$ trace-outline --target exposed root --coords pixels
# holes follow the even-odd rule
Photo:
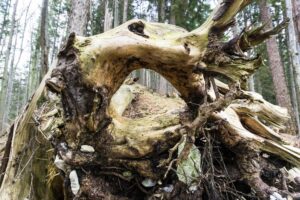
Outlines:
[[[24,113],[11,128],[1,167],[0,187],[0,199],[25,199],[34,194],[36,199],[41,199],[47,191],[54,200],[56,191],[67,199],[221,199],[268,199],[271,195],[294,196],[299,195],[299,177],[290,178],[292,168],[300,167],[299,138],[284,136],[289,118],[287,110],[266,102],[260,95],[244,91],[240,89],[261,62],[260,57],[248,58],[242,53],[285,27],[286,21],[273,30],[262,32],[262,27],[246,31],[229,42],[223,42],[221,38],[224,31],[233,24],[235,15],[251,2],[250,0],[224,0],[221,4],[201,27],[189,33],[185,30],[172,25],[149,23],[142,20],[132,20],[106,33],[86,38],[71,34],[66,44],[58,55],[58,61],[50,77],[46,77]],[[189,109],[182,100],[161,97],[133,84],[125,88],[119,96],[113,96],[131,72],[140,68],[147,68],[155,71],[164,76],[177,90]],[[60,175],[52,179],[52,183],[43,184],[46,173],[42,168],[52,162],[48,157],[53,159]],[[46,78],[48,89],[56,93],[41,106],[43,90]],[[229,87],[213,78],[219,75],[236,84]],[[32,118],[36,105],[40,106],[33,123]],[[283,166],[287,169],[288,173],[278,173]],[[41,184],[38,190],[31,186]],[[121,105],[117,103],[126,99]],[[173,154],[178,150],[180,155]],[[265,159],[269,156],[276,159]],[[52,147],[48,146],[51,141]]]

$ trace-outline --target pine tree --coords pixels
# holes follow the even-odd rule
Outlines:
[[[290,127],[293,131],[294,133],[295,128],[295,124],[294,119],[295,119],[288,88],[283,67],[279,50],[276,38],[272,37],[271,39],[266,42],[270,68],[271,68],[272,75],[275,91],[277,103],[281,106],[286,107],[289,111],[289,112],[292,117],[292,119]],[[271,29],[273,28],[272,22],[269,21],[270,17],[270,14],[268,8],[267,1],[265,0],[260,1],[260,6],[261,18],[264,24],[265,22],[266,24],[266,28]]]
[[[49,52],[48,39],[48,0],[43,0],[43,3],[41,15],[40,32],[40,40],[41,58],[41,67],[40,82],[44,76],[47,72],[49,68],[49,60],[48,56]]]

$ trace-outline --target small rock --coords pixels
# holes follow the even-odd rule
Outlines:
[[[80,151],[87,153],[94,153],[95,151],[95,150],[92,146],[88,145],[82,145]]]
[[[75,195],[77,194],[80,189],[80,186],[78,178],[76,171],[77,170],[72,170],[69,175],[70,182],[71,186],[72,193]]]
[[[197,185],[193,185],[189,187],[189,191],[192,193],[195,193],[193,192],[197,191],[198,188]]]
[[[61,143],[59,144],[60,146],[61,147],[65,150],[67,150],[67,144],[65,143]]]
[[[264,153],[262,155],[263,158],[269,158],[270,156],[268,154]]]
[[[159,194],[154,194],[153,196],[157,198],[159,198],[163,195]]]
[[[149,188],[150,187],[154,187],[155,186],[157,182],[151,179],[147,178],[143,180],[142,183],[143,186]]]
[[[287,199],[282,197],[279,193],[275,192],[270,196],[270,200],[287,200]]]
[[[65,155],[68,159],[72,159],[73,155],[72,151],[67,151]]]
[[[168,193],[171,193],[173,191],[174,187],[173,185],[168,185],[164,187],[163,186],[163,190]]]
[[[54,163],[58,169],[59,169],[65,172],[66,168],[66,164],[65,163],[62,159],[61,160],[57,154],[54,161]]]

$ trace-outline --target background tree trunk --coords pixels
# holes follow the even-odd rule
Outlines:
[[[128,12],[128,0],[123,0],[123,17],[122,21],[124,24],[127,20]]]
[[[3,15],[3,19],[0,31],[0,44],[3,45],[4,45],[4,44],[2,40],[5,35],[4,32],[5,28],[7,24],[7,19],[9,16],[9,12],[11,0],[6,0],[5,3],[6,4],[5,11]],[[2,54],[2,50],[1,52],[0,54]]]
[[[279,51],[275,35],[274,37],[270,38],[266,43],[269,61],[269,64],[272,74],[273,81],[276,95],[277,104],[288,109],[291,116],[292,116],[291,121],[290,127],[293,133],[296,129],[295,122],[295,114],[294,114],[288,89],[287,84],[285,77],[285,73],[283,67]],[[268,29],[272,29],[273,27],[269,10],[269,7],[266,0],[262,0],[261,2],[260,0],[260,8],[261,18],[264,23],[266,23],[266,28]]]
[[[300,0],[292,0],[293,14],[293,18],[290,19],[293,19],[295,26],[295,30],[298,42],[299,45],[300,43]]]
[[[12,97],[13,89],[14,80],[15,74],[15,57],[17,45],[18,37],[15,37],[14,45],[13,46],[11,56],[9,72],[8,83],[6,91],[5,100],[5,107],[8,108],[10,107]],[[10,124],[9,116],[10,109],[8,109],[4,111],[3,121],[8,123],[9,124]],[[18,23],[17,26],[15,27],[18,27]]]
[[[119,0],[114,0],[114,27],[117,27],[119,24],[119,16],[120,18],[119,13]]]
[[[293,18],[293,11],[292,0],[286,0],[286,3],[287,17],[291,19],[288,29],[288,40],[289,52],[291,59],[290,73],[291,77],[292,87],[292,94],[294,106],[295,118],[296,124],[298,128],[298,134],[300,134],[300,126],[299,111],[298,100],[298,96],[300,93],[300,87],[295,84],[294,73],[294,71],[298,71],[299,68],[300,70],[300,55],[297,48],[297,42],[298,44],[296,33],[295,31],[296,29]]]
[[[294,28],[296,40],[295,44],[292,45],[296,45],[297,49],[296,53],[299,60],[297,61],[300,62],[300,0],[292,0],[292,16],[291,18],[293,21]],[[300,87],[300,66],[294,68],[294,70],[295,76],[294,74],[295,80],[296,90],[298,93],[299,95]],[[298,97],[298,105],[300,102],[300,97]],[[287,5],[290,6],[290,2],[289,1]],[[288,7],[288,9],[291,9],[291,8]],[[289,12],[291,12],[290,10]],[[290,29],[289,31],[291,31]]]
[[[105,0],[105,11],[104,26],[104,32],[110,30],[112,28],[112,24],[113,16],[110,6],[110,0]]]
[[[5,127],[6,129],[4,118],[5,109],[6,101],[6,97],[8,85],[8,68],[10,57],[13,39],[13,38],[15,31],[15,26],[16,20],[15,18],[18,4],[18,0],[16,0],[14,5],[13,10],[11,21],[11,24],[9,34],[9,38],[7,46],[7,49],[5,53],[5,58],[3,74],[2,80],[2,84],[0,98],[0,132],[2,132]]]
[[[89,18],[90,6],[90,0],[71,0],[71,10],[69,18],[68,27],[68,34],[74,32],[78,35],[85,36],[86,34],[87,26]]]
[[[48,54],[49,49],[47,40],[48,36],[47,32],[48,28],[47,23],[48,25],[48,0],[43,0],[42,12],[41,15],[40,34],[40,38],[41,56],[41,69],[40,82],[47,72],[49,67]]]

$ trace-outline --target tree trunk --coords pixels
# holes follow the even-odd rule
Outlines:
[[[266,43],[269,62],[270,67],[275,90],[276,98],[278,105],[285,107],[289,110],[289,112],[292,117],[291,123],[290,125],[291,131],[295,133],[296,131],[295,122],[294,120],[295,118],[288,89],[284,71],[279,51],[277,42],[275,37],[271,37]],[[267,2],[266,0],[262,0],[261,2],[260,0],[260,8],[261,18],[264,23],[266,23],[266,27],[267,29],[271,29],[273,28],[272,21],[270,21],[270,14],[268,8]]]
[[[297,47],[297,40],[296,31],[295,33],[296,28],[293,20],[291,20],[289,24],[288,31],[288,39],[289,53],[291,60],[290,72],[292,85],[292,97],[294,105],[295,116],[296,122],[298,129],[298,134],[300,134],[300,129],[299,110],[297,96],[297,94],[300,94],[300,85],[297,86],[294,81],[295,81],[294,76],[294,71],[300,71],[300,56]],[[287,16],[288,18],[293,19],[293,13],[292,0],[286,0],[286,4]]]
[[[48,36],[47,32],[48,28],[48,0],[43,0],[43,3],[41,15],[40,34],[40,39],[41,57],[41,67],[40,80],[42,80],[42,79],[47,72],[49,67],[48,64],[49,61],[48,54],[49,49],[47,40]]]
[[[59,53],[55,69],[44,79],[50,95],[40,108],[35,111],[35,121],[39,131],[33,132],[35,124],[31,122],[33,113],[44,89],[44,80],[25,111],[11,128],[0,170],[0,199],[63,199],[153,199],[157,198],[170,199],[202,199],[243,198],[250,196],[254,198],[267,199],[280,195],[290,198],[297,197],[297,180],[288,180],[290,171],[279,170],[285,166],[297,171],[294,167],[300,167],[299,139],[283,134],[286,130],[285,123],[289,118],[287,110],[267,102],[258,94],[241,90],[239,86],[254,72],[261,63],[261,59],[246,57],[244,53],[283,29],[287,25],[285,21],[270,31],[263,32],[261,27],[247,30],[227,42],[222,36],[229,27],[234,17],[250,2],[246,0],[226,1],[219,5],[202,26],[190,32],[173,25],[146,22],[142,20],[132,20],[114,29],[99,35],[84,37],[71,34],[66,43]],[[178,91],[182,99],[161,97],[126,79],[131,72],[142,68],[147,68],[165,76]],[[216,79],[217,75],[226,79],[229,85],[224,84]],[[48,139],[51,143],[53,149],[46,145]],[[241,185],[248,190],[235,187]],[[42,170],[46,166],[49,171]],[[38,189],[31,185],[39,185]],[[46,173],[48,178],[45,184]]]
[[[128,0],[123,0],[123,17],[122,21],[124,24],[127,20],[128,12]]]
[[[293,18],[290,19],[293,19],[295,26],[295,30],[298,42],[299,45],[300,43],[300,0],[292,0],[293,14]]]
[[[297,50],[293,52],[297,55],[298,59],[298,64],[300,61],[300,0],[292,0],[292,16],[291,18],[294,23],[291,25],[294,25],[295,37],[295,44],[292,45],[295,46],[296,44],[296,48]],[[296,89],[299,95],[300,87],[300,67],[295,67],[294,70],[295,76],[294,74],[295,79]],[[300,103],[300,98],[298,98],[298,103]],[[290,6],[290,2],[286,2],[289,3],[286,5]],[[289,9],[291,9],[290,7]],[[294,48],[293,50],[295,50]]]
[[[114,27],[117,27],[119,24],[119,0],[114,0]]]
[[[111,9],[109,5],[110,4],[110,0],[106,0],[105,3],[105,11],[104,26],[104,32],[110,30],[112,28],[112,24],[113,16]]]
[[[170,17],[169,22],[170,20],[170,24],[176,24],[176,5],[177,1],[176,0],[172,0],[171,3]]]
[[[38,71],[38,65],[39,49],[39,45],[40,44],[36,43],[35,38],[36,37],[32,32],[31,39],[31,45],[32,43],[31,50],[31,56],[30,61],[31,59],[29,70],[29,91],[28,95],[30,95],[31,96],[36,89],[40,81],[39,80],[39,74],[41,73],[37,73]]]
[[[7,24],[6,23],[7,18],[9,15],[9,11],[11,0],[6,0],[6,9],[3,11],[5,11],[3,15],[3,19],[0,31],[0,44],[4,46],[4,43],[2,43],[3,36],[5,35],[4,31]],[[0,55],[2,55],[2,50],[1,53]]]
[[[157,9],[158,13],[158,21],[162,23],[164,23],[166,19],[166,13],[165,15],[166,10],[165,12],[166,9],[165,0],[158,0],[158,6],[157,4],[158,11]]]
[[[53,6],[58,6],[57,11],[55,16],[53,16],[54,20],[53,26],[55,26],[54,33],[54,37],[52,49],[51,58],[51,63],[53,62],[56,57],[57,51],[58,51],[57,48],[57,40],[60,38],[56,35],[58,34],[58,30],[60,21],[59,20],[59,16],[63,9],[62,7],[63,3],[63,2],[60,1],[58,4],[52,3],[56,5]]]
[[[7,48],[5,54],[4,68],[3,73],[0,98],[0,132],[3,132],[3,129],[7,127],[4,126],[5,120],[4,122],[5,102],[7,89],[8,83],[8,68],[10,57],[13,39],[13,38],[15,31],[15,26],[16,20],[15,18],[18,4],[18,0],[16,0],[14,5],[13,7],[13,11],[11,21],[11,25],[9,33],[9,40],[7,46]]]
[[[78,35],[80,35],[82,36],[86,35],[87,26],[89,18],[90,4],[90,0],[71,0],[71,10],[69,18],[68,27],[68,34],[72,33],[70,32],[74,32]],[[76,23],[72,23],[75,22],[76,20]]]
[[[17,47],[18,40],[18,36],[16,34],[11,56],[9,72],[8,82],[8,86],[6,90],[5,99],[5,109],[3,115],[3,122],[8,124],[12,123],[8,121],[8,117],[11,111],[10,108],[13,92],[13,87],[15,75],[15,69],[16,71],[15,64],[15,55]],[[17,25],[16,28],[18,25],[17,23]]]

